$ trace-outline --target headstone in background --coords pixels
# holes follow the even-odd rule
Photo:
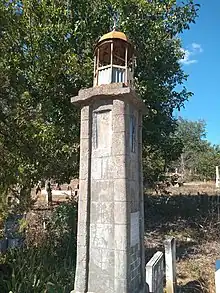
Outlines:
[[[18,248],[22,247],[23,243],[23,241],[22,237],[19,237],[15,238],[9,238],[7,239],[8,245],[8,247],[6,248],[11,249]]]
[[[148,286],[149,293],[163,293],[164,273],[164,257],[162,252],[159,251],[154,254],[154,255],[147,264],[146,267],[146,282]]]
[[[7,249],[8,245],[8,242],[6,238],[2,238],[1,240],[0,238],[0,253],[5,253]]]
[[[24,215],[10,215],[6,221],[5,223],[4,232],[4,236],[7,240],[7,247],[10,248],[21,247],[23,244],[24,236],[22,232],[20,230],[20,222],[23,218],[24,220]]]

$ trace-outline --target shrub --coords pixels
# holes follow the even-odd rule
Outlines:
[[[10,291],[14,293],[68,293],[73,289],[74,283],[76,249],[76,206],[72,203],[66,203],[61,205],[54,211],[50,220],[47,226],[47,237],[40,247],[32,246],[14,250],[8,251],[3,262],[10,267],[12,272],[10,277],[6,277],[3,274],[0,281],[0,293],[9,293]]]

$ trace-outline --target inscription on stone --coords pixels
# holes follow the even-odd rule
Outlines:
[[[95,134],[95,148],[102,149],[110,148],[112,143],[112,111],[110,110],[106,110],[102,111],[96,112],[94,114]]]
[[[131,226],[130,237],[131,247],[135,246],[135,245],[140,243],[139,225],[139,212],[133,212],[135,213],[131,213],[131,219],[129,220],[131,220],[130,224],[131,222]]]
[[[133,114],[130,118],[130,146],[131,152],[135,152],[135,148],[136,132],[136,118]]]

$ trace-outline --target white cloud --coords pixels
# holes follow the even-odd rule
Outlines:
[[[188,65],[197,63],[198,61],[194,56],[199,54],[203,52],[203,50],[200,44],[194,43],[192,43],[189,47],[188,45],[188,49],[182,49],[184,55],[183,59],[180,60],[180,64],[181,63],[184,65]]]
[[[203,51],[203,50],[200,44],[195,43],[192,43],[192,46],[191,44],[193,51],[194,52],[202,53]]]

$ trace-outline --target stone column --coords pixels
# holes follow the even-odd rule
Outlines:
[[[77,97],[72,98],[72,102],[81,106],[80,166],[78,226],[77,245],[77,258],[75,284],[75,293],[141,293],[145,291],[145,266],[143,236],[144,232],[143,187],[142,164],[142,136],[142,111],[145,104],[140,100],[132,89],[120,83],[116,83],[82,90]]]

